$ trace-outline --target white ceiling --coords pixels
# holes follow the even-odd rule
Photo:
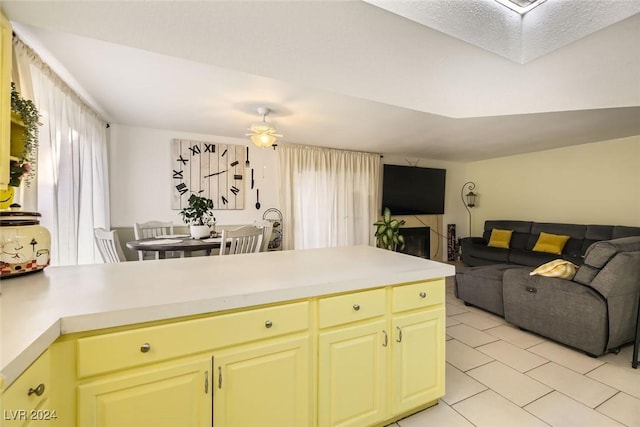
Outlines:
[[[262,105],[272,109],[269,119],[288,142],[454,161],[470,161],[636,135],[640,135],[640,1],[634,0],[548,0],[522,17],[492,0],[440,0],[380,3],[381,7],[404,7],[404,13],[430,17],[437,23],[417,22],[363,1],[66,1],[3,1],[0,5],[21,38],[37,50],[52,67],[84,89],[84,95],[111,123],[243,138],[250,123],[261,119],[255,109]]]

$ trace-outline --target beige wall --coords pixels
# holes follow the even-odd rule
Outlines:
[[[508,219],[589,224],[603,224],[640,226],[640,136],[626,138],[470,163],[468,167],[468,179],[477,183],[475,192],[479,194],[476,207],[472,209],[472,221],[473,235],[479,235],[486,219]]]

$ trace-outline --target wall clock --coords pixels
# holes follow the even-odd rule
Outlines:
[[[216,210],[244,209],[244,188],[245,152],[246,147],[242,145],[225,144],[179,139],[173,139],[171,143],[171,209],[181,209],[189,204],[187,200],[192,193],[198,193],[212,199]]]

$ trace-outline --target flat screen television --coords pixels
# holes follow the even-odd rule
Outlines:
[[[387,206],[393,215],[438,214],[444,214],[445,196],[445,186],[446,170],[442,169],[389,165],[385,164],[383,171],[383,181],[382,212]]]

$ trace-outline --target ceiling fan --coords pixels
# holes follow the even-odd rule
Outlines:
[[[258,107],[257,110],[258,114],[262,115],[262,122],[253,122],[248,130],[252,133],[245,134],[247,135],[255,145],[262,147],[267,147],[272,146],[276,142],[277,138],[282,138],[283,134],[278,134],[276,128],[270,123],[266,121],[266,117],[269,113],[270,109],[263,107]]]

